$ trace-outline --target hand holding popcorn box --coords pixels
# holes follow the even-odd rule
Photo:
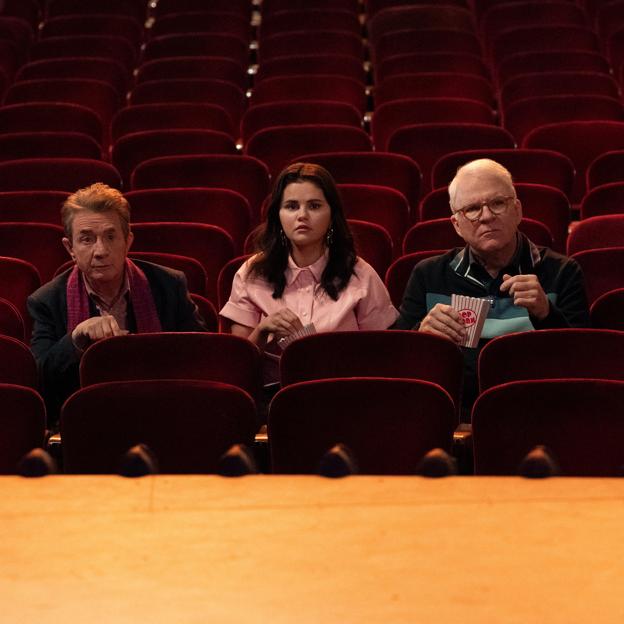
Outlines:
[[[489,301],[485,299],[453,294],[451,298],[451,307],[458,311],[463,321],[466,328],[466,337],[460,346],[475,348],[479,341],[485,320],[488,314],[491,305]]]
[[[310,323],[302,328],[302,329],[278,340],[278,344],[282,350],[286,348],[290,343],[297,339],[310,335],[315,334],[316,330],[314,324]]]

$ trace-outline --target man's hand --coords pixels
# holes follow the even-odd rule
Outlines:
[[[504,274],[502,283],[500,288],[501,292],[508,292],[513,297],[514,305],[526,308],[530,315],[542,321],[548,315],[550,308],[549,301],[535,274],[528,274],[512,276],[508,274]]]
[[[273,334],[277,337],[283,337],[303,329],[303,325],[297,315],[288,308],[282,308],[282,309],[268,316],[259,323],[258,330],[264,334]]]
[[[108,315],[106,316],[98,316],[90,318],[78,324],[72,332],[72,341],[77,348],[84,349],[92,342],[113,336],[129,334],[127,330],[121,330],[114,316]]]
[[[429,312],[420,324],[419,331],[429,333],[436,334],[447,338],[458,344],[462,342],[466,334],[466,330],[463,322],[458,312],[449,305],[437,303]]]

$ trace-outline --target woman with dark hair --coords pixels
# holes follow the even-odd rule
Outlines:
[[[250,339],[261,348],[277,353],[274,344],[287,342],[294,337],[314,332],[385,329],[394,323],[398,314],[381,279],[370,265],[357,256],[335,183],[328,171],[316,164],[296,163],[283,170],[274,184],[268,207],[266,221],[262,226],[258,240],[259,251],[240,268],[234,279],[230,298],[219,314],[231,322],[231,333]]]

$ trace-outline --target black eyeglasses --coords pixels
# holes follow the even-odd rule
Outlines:
[[[454,214],[461,213],[469,222],[475,222],[481,219],[484,207],[487,206],[490,211],[493,215],[501,215],[507,208],[511,199],[515,200],[515,196],[496,196],[496,197],[473,203],[454,211]]]

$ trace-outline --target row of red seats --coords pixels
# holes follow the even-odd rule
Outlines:
[[[456,419],[463,361],[459,348],[440,337],[410,332],[348,332],[316,335],[297,341],[285,351],[281,364],[282,388],[270,406],[268,428],[274,472],[315,472],[319,455],[339,441],[352,448],[364,473],[414,473],[418,459],[434,446],[450,450]],[[260,377],[260,356],[256,348],[244,339],[218,334],[149,334],[112,338],[88,349],[81,364],[81,389],[64,405],[61,423],[65,467],[68,472],[114,472],[120,455],[139,440],[150,445],[159,457],[164,472],[206,472],[233,443],[251,443],[258,424],[255,406]],[[549,444],[566,474],[611,476],[621,468],[620,449],[613,437],[624,387],[619,362],[624,333],[605,330],[548,330],[497,338],[485,347],[479,360],[480,394],[472,413],[476,474],[513,474],[522,458],[536,444]],[[36,392],[36,371],[30,351],[16,340],[0,339],[4,362],[12,362],[0,370],[5,445],[0,472],[12,471],[20,455],[42,443],[46,412]],[[172,440],[185,460],[174,461],[175,449],[165,439]],[[327,350],[343,354],[328,365]],[[176,412],[176,436],[171,436],[171,414]],[[502,399],[515,399],[500,413]],[[110,400],[123,407],[110,410]],[[582,350],[588,357],[575,357]]]
[[[276,146],[288,139],[284,137],[284,133],[279,134],[276,138],[274,133],[269,136],[262,136],[257,142],[258,144],[252,146],[248,153],[253,153],[254,150],[258,150],[258,154],[266,159],[271,159],[278,163],[270,162],[272,169],[278,168],[284,160],[281,154],[275,154]],[[202,137],[190,137],[187,133],[182,137],[178,137],[179,140],[187,143],[186,147],[171,149],[215,149],[214,144],[215,140],[219,143],[219,137],[202,135]],[[350,141],[349,146],[364,149],[369,147],[363,139],[356,137],[357,131],[352,128],[350,132],[344,133],[351,136],[347,138]],[[331,147],[334,148],[345,147],[345,145],[337,145],[331,141],[339,143],[336,137],[331,135],[331,130],[335,136],[336,130],[336,129],[327,129],[327,134],[330,134],[329,139],[321,133],[317,131],[317,136]],[[291,135],[290,140],[302,140],[299,132],[288,131],[285,136]],[[222,139],[216,149],[225,150],[232,150],[232,144],[230,143],[226,146]],[[502,135],[495,140],[494,134],[489,130],[490,139],[482,139],[487,142],[491,139],[493,144],[497,141],[503,141]],[[427,160],[427,154],[419,155],[424,164],[425,169],[429,163]],[[155,141],[161,138],[156,136],[142,138],[146,141]],[[482,140],[468,137],[473,146]],[[120,165],[123,169],[123,148],[121,148]],[[413,139],[412,132],[406,142],[412,143]],[[452,131],[447,128],[440,130],[438,127],[437,132]],[[402,149],[401,144],[401,139],[396,139],[399,145],[399,149]],[[407,149],[413,152],[412,146],[410,144]],[[188,147],[188,143],[193,143],[193,147]],[[207,143],[211,143],[211,147],[206,147]],[[427,178],[425,181],[425,188],[427,185]],[[132,151],[131,147],[125,149]],[[414,147],[417,151],[418,146]],[[466,132],[472,132],[472,129]]]
[[[309,160],[326,166],[341,185],[364,184],[387,188],[377,190],[375,200],[390,208],[361,205],[356,207],[356,196],[351,202],[345,189],[346,203],[354,205],[353,218],[377,219],[364,214],[376,215],[380,224],[386,226],[396,242],[404,233],[406,223],[446,216],[449,210],[445,190],[447,181],[459,165],[473,158],[490,157],[507,166],[514,175],[527,217],[541,221],[550,229],[557,250],[564,251],[569,219],[568,198],[573,187],[574,169],[570,160],[552,151],[533,149],[495,149],[452,152],[442,157],[434,166],[432,174],[433,191],[420,201],[420,173],[418,167],[408,158],[393,154],[372,152],[311,154],[297,154],[296,158]],[[137,165],[132,187],[137,190],[157,188],[190,187],[227,188],[242,195],[249,204],[249,225],[255,225],[259,221],[261,206],[270,188],[268,172],[258,160],[244,156],[190,155],[149,159]],[[119,174],[110,165],[83,160],[43,159],[0,163],[2,174],[0,192],[53,189],[68,192],[99,178],[114,187],[120,187]],[[609,181],[616,178],[623,151],[614,151],[601,155],[588,168],[588,183],[591,189],[581,202],[581,218],[622,212],[622,184]],[[11,209],[8,200],[3,202],[2,220],[50,220],[56,199],[46,200],[41,193],[39,200],[32,196],[32,208],[23,201]],[[231,229],[234,237],[238,241],[246,234],[242,226]],[[405,218],[405,204],[410,215]],[[369,188],[368,197],[375,191]],[[196,204],[190,196],[188,202]],[[601,183],[594,188],[594,181]]]

